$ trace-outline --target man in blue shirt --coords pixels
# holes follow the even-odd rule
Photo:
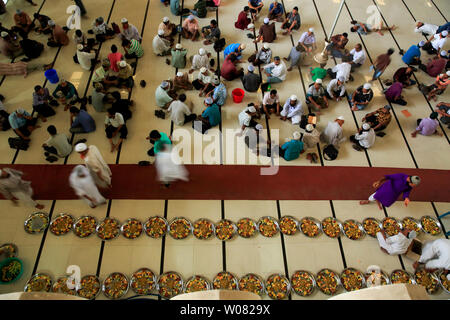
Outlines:
[[[418,45],[412,45],[403,55],[402,59],[405,64],[410,65],[420,65],[421,63],[420,56],[421,58],[421,53],[420,49],[425,43],[425,41],[420,41]]]
[[[264,5],[263,2],[263,0],[249,0],[248,3],[249,8],[250,6],[250,11],[252,15],[252,20],[254,20],[254,22],[257,18],[257,15],[261,10]]]
[[[283,13],[284,15],[284,10],[283,5],[276,0],[274,2],[270,4],[268,17],[270,21],[271,20],[275,20],[278,22],[283,22],[284,20]]]
[[[204,101],[206,108],[203,112],[198,118],[198,120],[193,122],[193,128],[199,131],[203,134],[209,129],[219,124],[221,119],[220,109],[211,97],[207,97]]]
[[[15,132],[18,136],[24,140],[30,140],[29,136],[33,130],[41,126],[36,126],[37,118],[34,118],[27,112],[22,108],[18,108],[18,109],[9,115],[8,119],[11,127]]]
[[[241,60],[242,56],[242,51],[246,48],[246,44],[234,43],[229,45],[224,49],[224,58],[225,60],[227,56],[232,53],[236,54],[238,60]]]
[[[95,121],[85,110],[80,110],[76,107],[72,106],[70,109],[71,119],[70,117],[71,123],[70,133],[87,133],[95,131],[96,128]]]
[[[215,86],[215,88],[212,92],[212,96],[214,103],[220,106],[223,106],[225,102],[227,96],[227,92],[226,88],[224,84],[220,82],[219,78],[215,75],[211,83]]]
[[[297,131],[293,133],[293,139],[283,144],[279,149],[279,155],[287,161],[289,161],[297,159],[300,155],[300,154],[304,152],[304,145],[302,141],[301,140],[301,134]]]

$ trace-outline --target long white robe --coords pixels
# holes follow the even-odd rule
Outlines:
[[[329,121],[327,126],[325,130],[322,132],[321,136],[321,140],[328,144],[332,144],[333,145],[337,148],[339,148],[340,143],[344,142],[345,141],[345,137],[343,135],[343,130],[339,124],[337,122],[333,121]]]
[[[165,183],[169,183],[178,180],[189,181],[188,176],[188,172],[182,164],[177,164],[172,157],[172,152],[168,150],[164,150],[157,153],[156,156],[155,165],[157,173],[157,180]],[[173,156],[176,157],[176,155]]]
[[[86,167],[82,165],[78,165],[73,169],[69,179],[70,186],[74,189],[75,193],[82,199],[86,201],[91,207],[95,205],[96,206],[105,203],[106,199],[101,195],[96,185],[95,184],[94,180],[89,171]],[[92,202],[83,196],[87,196],[93,200]],[[79,177],[80,174],[84,175],[84,177]]]
[[[23,172],[14,169],[6,168],[1,169],[8,173],[9,177],[0,179],[0,192],[5,198],[9,200],[15,198],[20,201],[24,202],[29,206],[34,207],[38,204],[32,199],[33,191],[31,187],[31,182],[22,180]]]
[[[103,188],[108,187],[111,183],[111,179],[112,173],[108,165],[104,160],[97,147],[93,145],[89,145],[89,150],[84,159],[85,163],[87,167],[91,173],[94,180],[97,185],[98,186]],[[99,178],[101,175],[102,179]]]

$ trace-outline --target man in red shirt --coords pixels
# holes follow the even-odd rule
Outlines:
[[[237,60],[237,56],[232,53],[227,56],[227,57],[223,63],[221,70],[221,76],[225,79],[229,81],[231,81],[243,75],[243,70],[242,68],[238,69],[236,68]]]
[[[235,27],[243,30],[247,29],[248,25],[251,23],[251,19],[247,17],[250,9],[248,6],[245,6],[243,10],[239,13],[237,22],[235,22]]]
[[[435,77],[442,73],[445,69],[447,62],[447,52],[443,49],[440,54],[440,57],[436,57],[431,60],[426,66],[422,64],[418,67],[429,75],[433,77]]]

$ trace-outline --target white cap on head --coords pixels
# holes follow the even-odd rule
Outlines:
[[[81,51],[81,49],[82,51],[84,47],[83,44],[78,44],[77,47],[77,49]]]
[[[416,176],[411,176],[410,178],[411,184],[412,182],[415,186],[416,185],[420,184],[421,180],[420,177]]]
[[[124,68],[127,66],[127,62],[124,60],[123,60],[119,62],[119,67]]]
[[[255,129],[259,131],[263,130],[263,126],[261,124],[257,124],[255,127]]]
[[[191,22],[193,20],[196,18],[192,15],[189,15],[188,18]]]
[[[363,88],[367,90],[371,89],[371,84],[369,83],[365,83],[363,86]]]
[[[309,32],[314,32],[314,28],[309,28]]]
[[[204,101],[205,103],[209,105],[212,104],[213,104],[213,99],[211,97],[207,97]]]
[[[168,16],[164,17],[162,21],[165,22],[169,22],[169,18],[167,17]]]
[[[269,18],[265,17],[267,18],[264,18],[264,24],[268,24],[270,22]]]
[[[417,232],[413,230],[411,230],[408,234],[408,239],[413,239],[417,237]]]
[[[441,34],[444,38],[445,37],[448,35],[448,31],[446,30],[445,30],[441,32]]]
[[[369,130],[370,129],[370,125],[367,123],[363,123],[362,127],[364,131],[365,130]]]
[[[418,45],[419,47],[423,47],[424,46],[426,42],[423,40],[421,41],[420,41]]]
[[[163,88],[167,88],[169,86],[169,82],[165,81],[163,81],[160,86]]]
[[[296,101],[298,99],[296,95],[291,95],[290,98],[291,101]]]
[[[440,54],[442,57],[446,57],[447,55],[447,51],[443,50],[442,50]]]
[[[0,35],[2,38],[9,36],[7,35],[9,34],[5,31],[2,31]]]
[[[207,68],[205,67],[201,67],[200,70],[201,73],[205,73],[207,70]]]
[[[220,80],[218,76],[214,76],[212,80],[212,83],[216,85],[220,83]]]
[[[250,64],[248,67],[248,71],[253,72],[254,70],[254,66]]]
[[[246,44],[245,43],[241,43],[243,44],[240,44],[240,49],[243,50],[246,48]]]
[[[126,18],[122,18],[121,21],[121,23],[128,23],[128,20]]]
[[[182,49],[182,45],[179,43],[177,44],[176,45],[176,49]]]
[[[25,113],[25,110],[22,108],[18,108],[16,111],[16,113],[23,114]]]
[[[185,74],[183,72],[179,71],[179,73],[178,71],[176,75],[179,77],[181,77]]]
[[[204,55],[206,54],[206,50],[204,48],[200,48],[199,50],[199,54],[203,56]]]
[[[54,26],[55,24],[56,23],[52,20],[49,20],[47,24],[50,26]]]
[[[247,28],[250,29],[254,28],[255,27],[253,23],[249,24],[248,24]]]
[[[293,133],[293,137],[295,140],[299,140],[301,136],[300,132],[296,131]]]
[[[340,116],[335,119],[340,120],[344,121],[345,120],[343,116]]]
[[[341,82],[345,82],[345,78],[342,76],[338,77],[337,80]]]
[[[269,45],[266,43],[264,43],[263,46],[264,49],[269,49]]]
[[[450,78],[450,70],[446,72],[447,76],[449,76]]]
[[[158,31],[158,35],[163,36],[161,35],[165,35],[163,34],[165,33],[163,29],[159,29]]]
[[[317,79],[316,78],[315,83],[322,84],[323,83],[322,79]]]
[[[256,113],[256,108],[253,106],[251,106],[247,108],[247,111],[251,113]]]
[[[77,145],[76,143],[75,150],[75,151],[79,153],[87,150],[88,148],[86,144],[84,143],[78,143]]]
[[[314,126],[311,124],[307,124],[305,128],[306,131],[308,132],[312,132],[314,130]]]

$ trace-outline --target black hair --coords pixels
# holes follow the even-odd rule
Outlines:
[[[281,60],[279,56],[275,56],[274,59],[275,60]]]
[[[71,106],[69,110],[70,110],[70,113],[78,114],[80,111],[77,107],[73,106]]]
[[[34,13],[33,16],[34,18],[38,19],[40,16],[40,14],[38,13]]]
[[[391,49],[388,49],[387,54],[390,55],[391,55],[395,52],[393,48],[389,48]]]
[[[116,53],[118,49],[116,45],[113,44],[111,47],[111,51],[114,53]]]
[[[342,35],[347,38],[348,37],[348,33],[343,33]]]
[[[296,5],[293,9],[293,10],[297,10],[298,11],[299,10],[297,6]]]
[[[438,113],[437,112],[433,112],[430,114],[430,118],[433,119],[437,119],[438,117]]]
[[[230,61],[233,62],[237,60],[237,56],[235,55],[230,55]]]
[[[150,133],[150,135],[149,135],[151,139],[159,139],[161,138],[161,134],[156,130],[152,130]]]
[[[251,9],[247,6],[245,6],[244,9],[244,11],[248,11]]]
[[[57,132],[57,130],[55,126],[53,125],[49,125],[47,128],[48,133],[52,135],[55,135]]]
[[[362,50],[362,44],[361,43],[357,43],[355,47],[361,48]]]
[[[274,89],[270,91],[270,94],[275,94],[276,95],[277,94],[277,90]]]
[[[210,21],[210,25],[211,24],[215,26],[217,25],[217,21],[214,19]]]
[[[79,29],[75,31],[75,34],[79,37],[83,36],[82,35],[82,31]]]
[[[349,23],[353,24],[357,24],[357,21],[355,20],[353,20]]]
[[[126,39],[125,38],[122,42],[122,46],[124,47],[129,45],[130,43],[130,41]]]
[[[357,27],[355,26],[354,26],[350,28],[351,33],[352,32],[356,32],[357,31]]]
[[[256,105],[253,103],[254,102],[250,103],[247,105],[248,107]]]
[[[115,113],[115,109],[114,108],[111,108],[107,109],[108,114],[110,115],[114,115]]]
[[[36,85],[34,88],[34,91],[37,92],[42,88],[40,85]]]
[[[178,97],[178,99],[182,102],[186,101],[186,95],[184,94],[180,94]]]
[[[120,100],[121,98],[120,92],[118,91],[113,91],[115,92],[111,92],[111,96],[117,100]]]

